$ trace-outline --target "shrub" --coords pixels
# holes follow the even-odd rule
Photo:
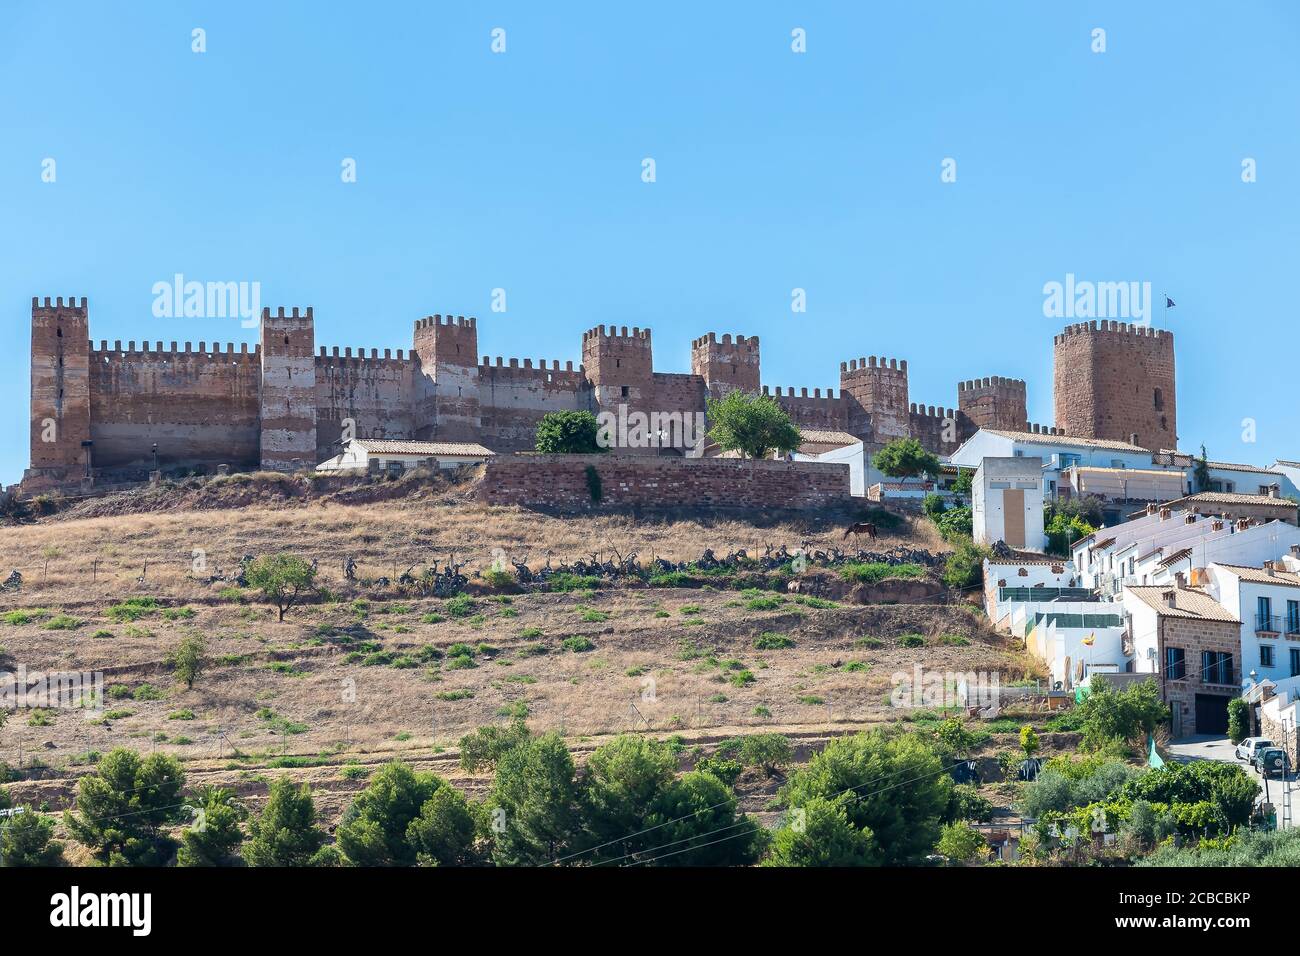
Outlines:
[[[970,507],[958,506],[944,513],[936,519],[936,525],[944,540],[955,541],[973,534],[973,514]]]
[[[770,650],[791,648],[795,646],[795,642],[787,636],[781,634],[770,632],[765,632],[754,640],[754,648],[761,650]]]
[[[476,607],[475,603],[468,595],[457,595],[446,600],[442,608],[451,616],[457,618],[463,618],[472,614]]]
[[[207,667],[206,646],[202,637],[197,634],[191,634],[184,637],[177,646],[166,655],[165,661],[179,681],[185,684],[187,688],[192,689],[195,682],[202,674]]]
[[[158,602],[153,597],[137,597],[127,599],[107,609],[106,614],[113,621],[119,623],[133,622],[145,616],[155,613],[159,608]]]
[[[72,630],[82,626],[82,621],[74,617],[64,614],[58,614],[47,621],[41,626],[48,630]]]
[[[984,559],[990,553],[969,539],[962,539],[947,559],[943,576],[944,581],[949,587],[958,588],[974,587],[982,581]]]
[[[754,598],[746,603],[745,608],[752,611],[766,611],[779,609],[783,602],[783,598],[774,595]]]
[[[936,493],[930,493],[925,496],[922,506],[925,513],[931,520],[937,520],[947,509],[946,503],[944,497]]]
[[[572,636],[564,639],[560,645],[565,649],[575,653],[587,652],[595,649],[595,644],[584,636]]]
[[[907,634],[899,638],[899,645],[904,648],[916,648],[924,646],[926,642],[924,636],[917,634]]]
[[[922,566],[912,563],[893,565],[881,562],[847,562],[838,571],[843,580],[859,583],[873,584],[886,579],[917,579],[925,577],[926,571]]]

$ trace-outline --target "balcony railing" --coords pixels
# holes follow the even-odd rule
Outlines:
[[[1256,613],[1256,627],[1255,629],[1257,633],[1282,633],[1282,618],[1278,615],[1265,615]]]

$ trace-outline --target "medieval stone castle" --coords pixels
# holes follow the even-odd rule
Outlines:
[[[559,410],[630,411],[691,414],[704,411],[706,398],[738,389],[771,395],[802,428],[847,432],[873,446],[910,435],[938,454],[948,454],[980,428],[1121,440],[1157,450],[1176,447],[1174,350],[1171,332],[1109,321],[1072,325],[1055,337],[1055,428],[1028,423],[1025,381],[994,377],[958,382],[956,409],[911,403],[907,361],[872,357],[840,362],[840,390],[761,386],[759,338],[709,333],[691,342],[691,373],[654,372],[650,329],[599,326],[582,334],[581,363],[479,356],[476,319],[436,315],[415,321],[411,351],[316,348],[312,310],[263,310],[257,345],[126,342],[90,341],[87,299],[46,299],[32,303],[31,390],[31,461],[23,486],[33,488],[96,480],[134,480],[155,469],[306,469],[337,453],[346,422],[356,437],[480,443],[495,451],[531,450],[540,417]]]

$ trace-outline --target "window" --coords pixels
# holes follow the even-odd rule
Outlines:
[[[1081,465],[1081,455],[1076,453],[1060,453],[1059,458],[1060,462],[1059,469],[1065,469],[1076,466]]]
[[[1290,635],[1300,634],[1300,601],[1294,600],[1287,600],[1287,614],[1286,633]]]
[[[1172,680],[1182,679],[1186,676],[1185,659],[1185,652],[1183,648],[1165,647],[1165,672],[1167,679]]]
[[[1260,644],[1260,663],[1261,667],[1272,668],[1274,665],[1274,646],[1266,644]]]
[[[1278,623],[1271,614],[1271,598],[1260,595],[1257,599],[1256,632],[1276,632],[1280,630]]]
[[[1289,650],[1290,676],[1300,676],[1300,649],[1293,648]]]
[[[1233,658],[1229,652],[1202,651],[1202,683],[1230,685],[1234,684],[1233,673]]]
[[[629,386],[621,386],[621,396],[625,398],[629,395]]]
[[[1154,408],[1157,410],[1163,410],[1163,396],[1162,391],[1159,387],[1154,390],[1153,400]]]

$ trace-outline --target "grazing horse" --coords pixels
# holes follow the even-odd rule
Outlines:
[[[874,541],[877,537],[877,529],[875,524],[871,522],[858,522],[851,525],[846,531],[842,540],[846,539],[851,535],[859,535],[866,534],[870,540]]]

